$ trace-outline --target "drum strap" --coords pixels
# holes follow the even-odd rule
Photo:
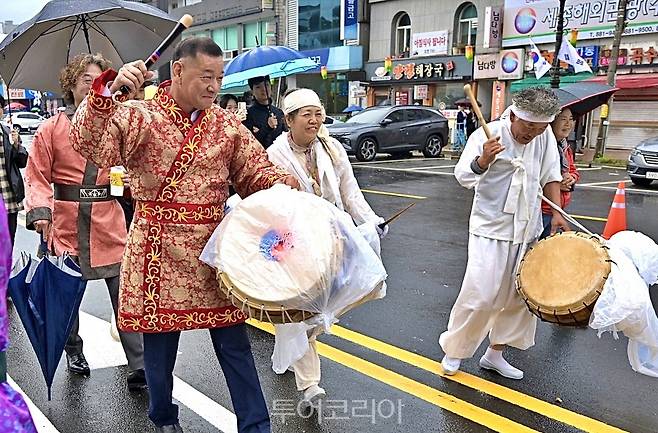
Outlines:
[[[541,193],[539,194],[540,199],[544,201],[552,208],[557,211],[568,221],[586,233],[592,236],[600,237],[590,231],[577,221],[570,215],[565,211],[550,200]]]

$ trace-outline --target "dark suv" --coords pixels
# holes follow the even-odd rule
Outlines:
[[[372,161],[378,152],[399,156],[407,154],[412,150],[421,150],[426,157],[439,157],[448,137],[448,124],[447,119],[434,109],[418,106],[388,106],[369,108],[355,115],[344,123],[328,125],[330,135],[340,141],[349,154],[354,154],[359,161]]]

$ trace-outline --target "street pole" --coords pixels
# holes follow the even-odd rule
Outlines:
[[[609,62],[607,76],[607,85],[614,87],[615,85],[620,42],[626,25],[626,20],[627,0],[619,0],[617,17],[611,55]],[[599,126],[596,145],[594,159],[602,157],[605,151],[608,129],[610,113],[612,107],[614,95],[609,98],[607,112],[602,110]]]
[[[559,7],[559,12],[556,33],[556,42],[552,66],[551,71],[551,88],[559,89],[560,79],[560,61],[558,57],[559,52],[562,44],[563,36],[563,25],[564,11],[566,0],[560,0]]]

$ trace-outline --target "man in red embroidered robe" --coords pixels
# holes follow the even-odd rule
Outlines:
[[[230,181],[242,197],[277,183],[285,183],[297,188],[298,184],[288,173],[270,163],[262,147],[235,116],[213,104],[223,77],[222,50],[210,38],[195,38],[184,39],[175,49],[172,67],[172,81],[162,83],[153,100],[115,103],[109,96],[125,85],[133,91],[152,75],[141,61],[126,64],[118,72],[108,71],[95,80],[90,94],[76,114],[71,136],[74,148],[101,166],[123,165],[127,168],[136,210],[123,261],[118,325],[120,329],[144,333],[145,367],[150,396],[149,416],[156,426],[156,432],[181,432],[177,406],[172,403],[173,371],[180,334],[182,330],[209,329],[213,345],[227,382],[238,422],[238,432],[270,432],[268,411],[261,390],[244,322],[246,317],[221,293],[215,271],[197,259],[208,239],[221,220]]]
[[[63,69],[60,78],[64,98],[68,105],[65,111],[49,119],[40,126],[33,141],[25,174],[26,184],[26,227],[40,232],[57,255],[67,252],[75,257],[80,265],[83,278],[89,280],[104,279],[106,283],[115,314],[118,310],[119,284],[119,270],[126,241],[126,232],[123,213],[119,203],[109,193],[109,170],[99,168],[74,150],[69,141],[70,120],[89,90],[93,79],[109,67],[109,62],[98,55],[78,55]],[[141,334],[121,332],[119,336],[127,358],[130,371],[127,378],[128,388],[133,391],[146,387]],[[78,333],[79,322],[77,314],[74,325],[65,347],[68,370],[75,373],[89,376],[90,370],[83,353],[83,342]]]

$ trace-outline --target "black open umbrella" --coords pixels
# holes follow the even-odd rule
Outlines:
[[[126,62],[145,58],[173,29],[177,21],[166,13],[152,6],[136,2],[119,0],[51,0],[32,18],[19,26],[0,43],[0,74],[8,85],[17,88],[30,88],[57,92],[61,91],[58,78],[61,69],[77,54],[99,52],[117,68]],[[164,64],[172,54],[165,51],[156,65]]]
[[[619,89],[601,83],[580,81],[580,82],[566,85],[557,89],[552,89],[554,93],[558,96],[562,108],[570,108],[574,114],[580,116],[593,110],[601,105],[606,103],[612,94]]]

